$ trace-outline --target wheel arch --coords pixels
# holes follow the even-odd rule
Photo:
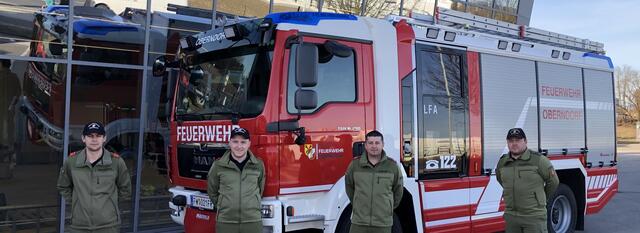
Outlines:
[[[566,169],[564,170],[557,170],[557,174],[561,184],[567,185],[573,192],[576,200],[577,214],[576,225],[575,230],[584,230],[584,222],[586,206],[586,189],[585,180],[586,178],[580,169]]]

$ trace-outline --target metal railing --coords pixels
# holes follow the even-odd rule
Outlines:
[[[24,232],[34,232],[38,233],[51,232],[56,232],[58,228],[58,219],[59,205],[11,205],[0,207],[0,232],[9,232],[13,233]],[[168,206],[168,202],[172,196],[168,195],[158,195],[154,196],[141,197],[138,207],[142,209],[138,212],[142,215],[138,228],[146,228],[155,226],[172,225],[173,221],[169,218],[170,210]],[[128,209],[120,212],[123,220],[122,226],[126,227],[130,226],[133,210]],[[131,206],[131,201],[126,201],[121,204],[123,206]],[[71,221],[70,217],[64,217],[67,224]]]

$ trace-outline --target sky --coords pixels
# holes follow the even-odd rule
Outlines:
[[[604,43],[604,47],[607,56],[611,57],[615,67],[626,65],[640,71],[640,34],[640,0],[534,0],[534,4],[531,19],[529,26],[554,32]]]

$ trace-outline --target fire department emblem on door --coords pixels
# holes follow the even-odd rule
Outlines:
[[[315,159],[316,157],[316,150],[313,145],[314,144],[305,144],[304,147],[304,151],[306,156],[311,160]]]

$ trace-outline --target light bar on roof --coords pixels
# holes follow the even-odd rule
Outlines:
[[[437,38],[439,33],[439,29],[435,28],[428,28],[427,30],[426,37],[431,39],[435,39]]]
[[[455,32],[445,31],[445,33],[444,40],[447,41],[453,41],[455,40],[456,34]]]

